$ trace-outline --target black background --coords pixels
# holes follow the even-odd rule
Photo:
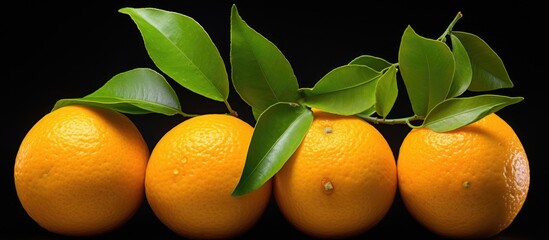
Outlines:
[[[26,215],[17,198],[13,181],[13,167],[18,147],[26,133],[41,117],[49,112],[58,99],[81,97],[94,91],[116,74],[138,67],[156,68],[148,56],[137,28],[130,17],[117,11],[123,7],[153,7],[178,12],[192,17],[204,27],[218,48],[229,72],[229,20],[231,4],[236,3],[240,14],[249,25],[275,44],[291,63],[301,87],[312,87],[316,81],[332,69],[345,64],[359,55],[367,54],[381,57],[396,63],[401,34],[409,23],[419,35],[431,38],[439,37],[459,10],[464,16],[453,29],[475,34],[485,40],[502,59],[515,86],[511,89],[498,90],[493,93],[511,96],[523,96],[526,100],[501,110],[497,113],[512,126],[521,139],[530,160],[531,176],[530,192],[523,208],[511,226],[493,239],[537,239],[542,237],[547,226],[547,185],[543,175],[548,169],[542,146],[546,141],[545,102],[541,84],[546,84],[545,62],[541,59],[546,49],[541,11],[544,7],[525,1],[441,1],[437,2],[389,1],[374,3],[367,1],[286,2],[278,1],[193,1],[106,1],[100,4],[93,1],[67,1],[63,3],[21,1],[3,5],[1,14],[2,48],[2,81],[3,125],[7,133],[3,143],[0,179],[2,195],[0,235],[18,239],[66,239],[43,230]],[[377,226],[358,237],[375,239],[398,236],[432,239],[438,238],[413,221],[397,196],[391,210]],[[139,212],[123,227],[99,238],[106,239],[128,237],[174,239],[179,238],[157,220],[145,202]],[[287,223],[272,202],[257,225],[242,238],[248,239],[257,237],[306,238]],[[185,118],[178,116],[150,115],[129,115],[140,129],[151,150],[163,134]],[[179,97],[184,111],[190,113],[225,113],[226,109],[223,103],[207,99],[184,89],[168,78]],[[375,125],[386,136],[397,158],[399,144],[409,129],[405,126]],[[255,124],[250,110],[231,87],[229,102],[244,121]],[[400,81],[401,88],[399,98],[391,115],[395,117],[409,116],[411,112]]]

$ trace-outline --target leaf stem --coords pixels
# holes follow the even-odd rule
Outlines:
[[[388,119],[370,116],[358,116],[365,120],[372,123],[377,124],[385,124],[389,125],[402,124],[408,124],[408,126],[411,121],[423,120],[425,118],[424,117],[417,116],[415,115],[413,116],[401,118]]]
[[[436,40],[440,41],[445,42],[446,36],[451,33],[452,30],[454,26],[457,22],[463,15],[462,15],[461,11],[459,11],[453,20],[449,25],[442,35]]]
[[[198,114],[190,114],[183,112],[179,112],[179,116],[180,115],[184,117],[189,118],[195,117],[200,115]]]
[[[238,113],[232,109],[230,105],[227,100],[224,100],[224,102],[230,114],[234,116],[234,117],[238,117]]]

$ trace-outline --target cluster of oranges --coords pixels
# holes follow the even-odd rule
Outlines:
[[[318,238],[339,238],[355,236],[372,228],[385,216],[398,192],[412,217],[439,236],[462,238],[482,238],[496,235],[510,225],[524,203],[529,187],[529,166],[525,151],[513,129],[497,115],[491,114],[472,124],[450,132],[439,133],[424,128],[411,130],[402,143],[396,160],[385,138],[368,122],[353,116],[342,116],[314,110],[314,121],[298,149],[275,176],[256,191],[240,196],[231,195],[241,175],[253,130],[251,125],[232,115],[206,114],[187,119],[166,133],[150,152],[137,127],[123,113],[96,107],[72,105],[60,108],[46,115],[32,127],[20,145],[14,168],[14,179],[19,200],[30,217],[48,231],[69,236],[94,236],[114,230],[130,219],[145,199],[160,221],[180,236],[191,238],[230,238],[239,236],[252,228],[264,211],[273,193],[280,210],[289,222],[302,232]]]

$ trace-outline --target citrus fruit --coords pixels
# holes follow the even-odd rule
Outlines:
[[[491,114],[476,122],[456,130],[444,133],[438,133],[425,128],[411,130],[401,144],[397,163],[400,195],[409,212],[417,221],[436,234],[451,238],[485,238],[496,235],[510,225],[520,210],[526,198],[529,187],[530,176],[528,160],[524,149],[514,130],[502,119],[495,114]]]
[[[291,224],[304,233],[315,237],[326,238],[337,238],[350,237],[364,232],[374,227],[386,214],[392,205],[397,190],[397,175],[395,158],[386,140],[377,129],[370,124],[354,116],[344,116],[313,110],[313,123],[298,149],[279,171],[274,175],[274,195],[277,203],[282,213]]]
[[[103,108],[72,105],[60,108],[45,115],[33,126],[23,139],[17,154],[14,169],[14,181],[18,197],[24,209],[32,219],[45,229],[58,234],[74,236],[85,236],[98,235],[118,228],[130,219],[139,208],[144,200],[144,186],[145,170],[149,155],[149,150],[141,134],[131,120],[119,112]]]
[[[238,197],[231,195],[238,182],[244,167],[253,129],[249,124],[234,116],[223,114],[205,114],[188,119],[179,124],[166,133],[157,143],[153,150],[147,167],[145,184],[147,200],[154,213],[161,222],[177,234],[189,238],[211,239],[216,238],[232,238],[240,235],[252,228],[262,215],[270,199],[271,193],[271,185],[270,181],[255,191]]]

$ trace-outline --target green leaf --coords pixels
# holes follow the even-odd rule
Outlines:
[[[452,49],[454,56],[456,66],[452,83],[447,98],[450,98],[458,96],[465,92],[471,83],[472,77],[472,68],[470,60],[468,55],[464,47],[459,39],[454,35],[450,35],[451,39]]]
[[[375,94],[376,99],[375,102],[375,107],[377,114],[383,117],[387,116],[391,110],[395,102],[398,95],[397,77],[396,76],[397,70],[395,66],[391,65],[387,70],[387,71],[382,74],[377,83]]]
[[[423,126],[438,132],[444,132],[453,130],[465,126],[478,120],[505,107],[519,102],[523,100],[523,97],[511,97],[498,95],[487,94],[470,97],[456,98],[447,99],[439,104],[429,112],[422,125]]]
[[[369,67],[361,65],[344,65],[332,70],[316,83],[314,87],[310,89],[302,89],[305,96],[304,103],[308,106],[336,114],[345,115],[353,115],[364,111],[374,106],[375,100],[375,89],[377,84],[377,80],[381,73]]]
[[[260,111],[263,111],[273,104],[279,102],[295,102],[298,98],[298,83],[291,66],[287,59],[275,45],[249,26],[240,16],[235,5],[233,5],[231,15],[231,45],[230,55],[232,70],[232,81],[236,91],[247,104]]]
[[[380,72],[389,67],[392,65],[391,63],[382,58],[369,55],[362,55],[352,60],[349,64],[355,64],[367,66],[375,70]]]
[[[254,131],[249,148],[244,170],[238,183],[232,194],[236,196],[245,194],[253,191],[259,188],[278,172],[299,146],[301,143],[313,121],[313,115],[311,110],[299,105],[287,103],[278,103],[273,105],[261,114],[255,126]]]
[[[424,116],[436,105],[440,102],[446,99],[453,79],[454,69],[455,65],[452,53],[448,46],[444,43],[439,41],[422,37],[416,34],[412,28],[408,26],[403,34],[399,50],[399,67],[412,107],[414,113],[419,116]]]
[[[146,48],[150,57],[159,69],[178,83],[184,87],[198,94],[217,101],[224,101],[228,98],[229,90],[229,82],[227,72],[223,61],[218,50],[207,33],[200,24],[190,17],[178,13],[152,8],[123,8],[118,11],[129,15],[134,21],[141,33]]]
[[[137,68],[116,75],[94,92],[82,98],[64,99],[57,101],[53,109],[54,110],[66,105],[76,104],[96,106],[108,108],[121,112],[131,114],[137,114],[158,113],[168,115],[182,114],[180,104],[177,95],[162,75],[148,68]]]
[[[454,31],[453,30],[452,35],[459,39],[467,52],[472,66],[472,80],[468,90],[473,91],[488,91],[503,88],[512,88],[513,84],[500,57],[498,56],[486,42],[479,37],[473,34],[464,32]]]

